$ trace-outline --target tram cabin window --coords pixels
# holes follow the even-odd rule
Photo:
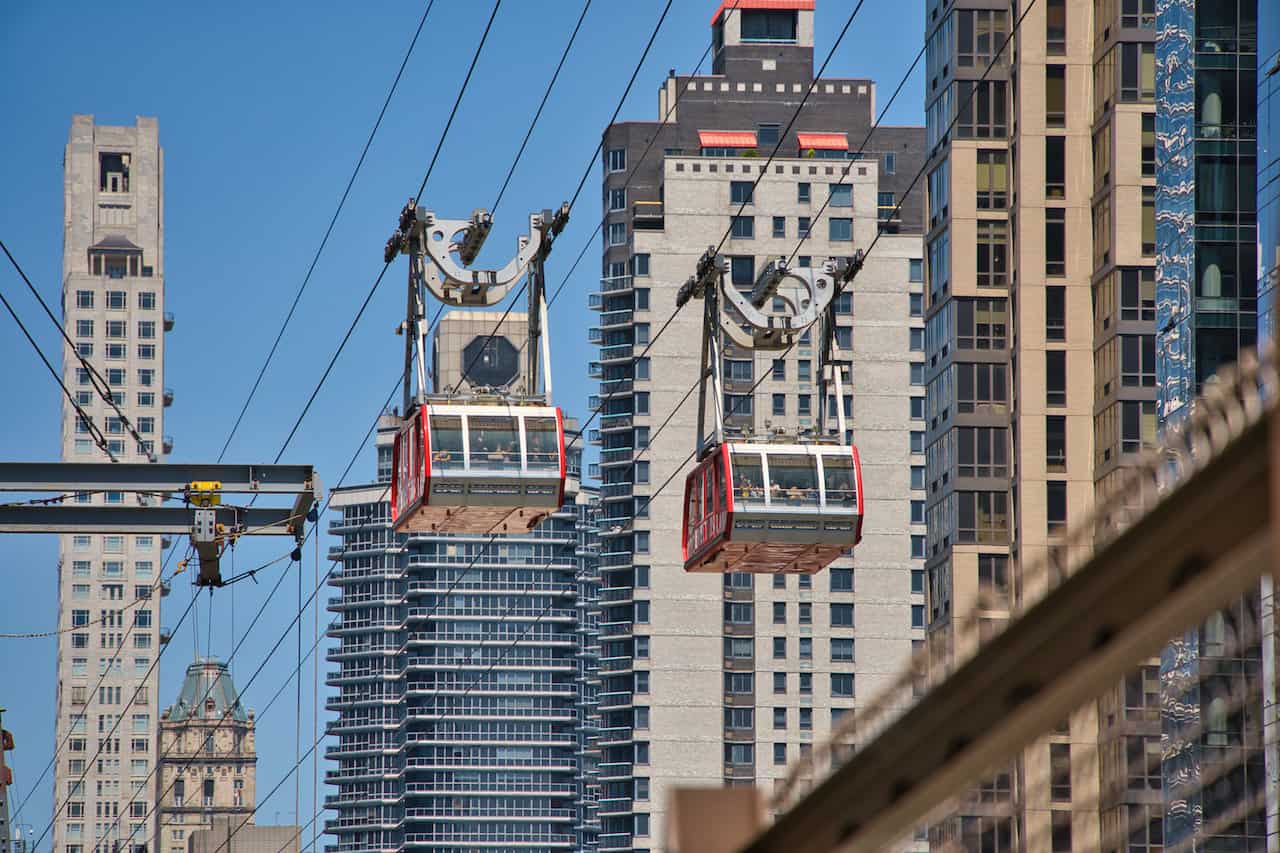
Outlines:
[[[735,453],[733,457],[735,500],[740,503],[763,505],[765,492],[762,463],[758,454],[749,454]]]
[[[852,507],[856,505],[856,489],[852,459],[833,456],[824,456],[823,460],[826,501],[828,506]]]
[[[556,419],[547,417],[528,417],[525,421],[527,448],[527,465],[529,469],[559,469],[559,446]]]
[[[431,420],[431,449],[432,455],[431,464],[433,469],[464,469],[464,456],[462,422],[461,417],[456,415],[432,415]]]
[[[470,440],[470,466],[472,470],[483,469],[500,470],[520,467],[520,455],[518,427],[515,418],[506,416],[471,416],[468,420]]]
[[[820,502],[816,479],[815,459],[809,455],[769,454],[768,458],[770,473],[770,495],[772,504],[796,506],[810,505],[815,506]]]

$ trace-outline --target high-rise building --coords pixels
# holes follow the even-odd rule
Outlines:
[[[1280,5],[1260,1],[1258,15],[1257,83],[1258,87],[1257,122],[1258,201],[1257,206],[1259,247],[1258,284],[1260,339],[1275,339],[1275,314],[1277,290],[1280,286]]]
[[[338,739],[325,753],[338,764],[325,778],[338,791],[325,801],[338,815],[326,828],[339,839],[331,853],[391,853],[406,850],[542,849],[594,850],[594,690],[596,646],[594,508],[590,493],[579,492],[581,443],[570,449],[564,506],[528,533],[494,535],[396,535],[390,521],[391,446],[399,419],[385,415],[378,429],[378,475],[375,483],[334,490],[331,506],[342,514],[330,526],[343,540],[330,554],[344,563],[331,582],[341,593],[329,606],[341,619],[328,633],[338,642],[327,658],[340,665],[326,680],[335,689],[326,706],[339,715],[328,731]],[[432,343],[435,387],[454,387],[474,360],[461,391],[515,387],[522,378],[525,316],[513,312],[489,341],[500,315],[489,312],[456,312],[445,316]],[[575,428],[566,420],[568,441]]]
[[[936,676],[996,633],[1015,609],[1041,595],[1070,562],[1063,535],[1155,438],[1155,17],[1153,0],[1043,0],[1035,4],[926,0],[926,102],[929,151],[927,246],[928,269],[927,408],[928,554],[931,668]],[[968,803],[932,828],[935,844],[996,850],[1135,849],[1159,842],[1161,811],[1157,778],[1142,772],[1159,753],[1157,667],[1151,661],[978,786]]]
[[[56,743],[67,743],[56,757],[53,849],[58,853],[113,853],[122,842],[143,853],[151,836],[149,791],[140,793],[156,759],[158,668],[151,667],[159,651],[161,538],[149,535],[74,534],[60,536]],[[164,334],[173,322],[164,311],[163,157],[156,119],[139,117],[133,127],[98,126],[89,115],[75,115],[64,157],[64,221],[63,298],[64,328],[80,354],[100,373],[115,401],[144,439],[141,447],[128,434],[118,414],[97,395],[93,380],[68,346],[64,352],[64,380],[117,460],[139,462],[171,449],[163,434],[163,409],[172,399],[163,386]],[[62,423],[62,458],[67,461],[106,461],[86,425],[65,402]],[[109,504],[127,500],[120,492],[77,495],[80,503]],[[133,798],[130,815],[119,815],[119,808]]]
[[[1258,0],[1176,0],[1159,5],[1157,53],[1157,204],[1156,375],[1161,429],[1183,420],[1213,375],[1256,343],[1259,325],[1259,297],[1258,166]],[[1262,590],[1257,590],[1172,641],[1162,656],[1160,673],[1166,735],[1195,730],[1200,736],[1163,760],[1164,843],[1211,848],[1229,845],[1252,850],[1267,845],[1267,810],[1263,802],[1247,803],[1268,793],[1262,730],[1263,707],[1271,700],[1242,698],[1263,690]],[[1228,825],[1221,824],[1223,779],[1230,779],[1230,806],[1245,809]]]
[[[160,718],[158,739],[161,758],[155,778],[155,799],[159,804],[154,850],[158,853],[187,853],[189,837],[197,830],[214,828],[215,820],[235,819],[234,827],[252,819],[255,806],[256,756],[254,713],[244,709],[227,664],[212,658],[202,658],[189,665],[176,702],[164,710]],[[243,849],[241,835],[236,831],[235,850]],[[135,803],[129,807],[142,814],[145,810]]]
[[[713,67],[709,76],[670,75],[659,88],[658,121],[617,122],[605,130],[602,197],[607,215],[596,328],[599,428],[590,436],[600,449],[601,491],[600,850],[663,850],[668,796],[677,785],[756,784],[770,791],[860,698],[873,696],[923,640],[924,464],[924,336],[919,194],[905,195],[923,160],[923,128],[879,127],[860,151],[874,120],[875,84],[868,79],[814,79],[814,2],[775,0],[737,4],[727,0],[712,15]],[[868,247],[879,230],[884,233],[855,281],[838,299],[835,339],[853,358],[843,401],[820,399],[816,327],[788,354],[725,349],[723,405],[729,430],[745,435],[817,429],[820,405],[844,405],[863,465],[867,522],[858,551],[817,575],[686,574],[681,549],[683,473],[696,442],[696,399],[680,408],[686,393],[698,380],[702,309],[676,310],[676,294],[708,246],[723,243],[732,286],[750,288],[768,259],[796,254],[795,266],[814,267]]]
[[[301,828],[297,826],[268,826],[245,824],[232,816],[214,816],[211,826],[190,833],[186,844],[182,847],[183,853],[298,853],[300,846]]]

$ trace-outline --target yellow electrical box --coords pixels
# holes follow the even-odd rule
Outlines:
[[[221,481],[193,481],[188,486],[188,497],[191,502],[199,506],[208,507],[220,505],[220,493],[222,486]]]

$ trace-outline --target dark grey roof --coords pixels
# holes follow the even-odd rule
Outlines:
[[[178,701],[166,711],[170,721],[185,721],[191,719],[221,719],[229,710],[233,720],[247,721],[248,717],[242,705],[226,664],[214,658],[203,658],[188,666]]]
[[[143,249],[135,244],[125,236],[121,234],[108,234],[90,247],[93,250],[104,250],[142,253]]]

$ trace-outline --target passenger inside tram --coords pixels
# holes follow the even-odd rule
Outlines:
[[[461,417],[454,415],[447,416],[437,415],[431,417],[432,468],[462,468],[464,463]]]
[[[470,417],[471,469],[499,469],[519,468],[519,454],[517,434],[514,418],[506,417]]]
[[[856,505],[856,491],[853,467],[845,460],[826,456],[823,461],[824,465],[824,480],[827,506],[833,506],[852,507]]]
[[[770,482],[770,496],[772,504],[795,505],[818,505],[819,499],[816,478],[815,458],[807,455],[793,455],[769,454]]]
[[[735,485],[735,500],[742,502],[764,504],[764,494],[763,468],[758,454],[734,453],[733,458],[733,465]]]
[[[559,445],[555,418],[529,417],[525,421],[527,448],[527,464],[530,469],[559,469]]]

